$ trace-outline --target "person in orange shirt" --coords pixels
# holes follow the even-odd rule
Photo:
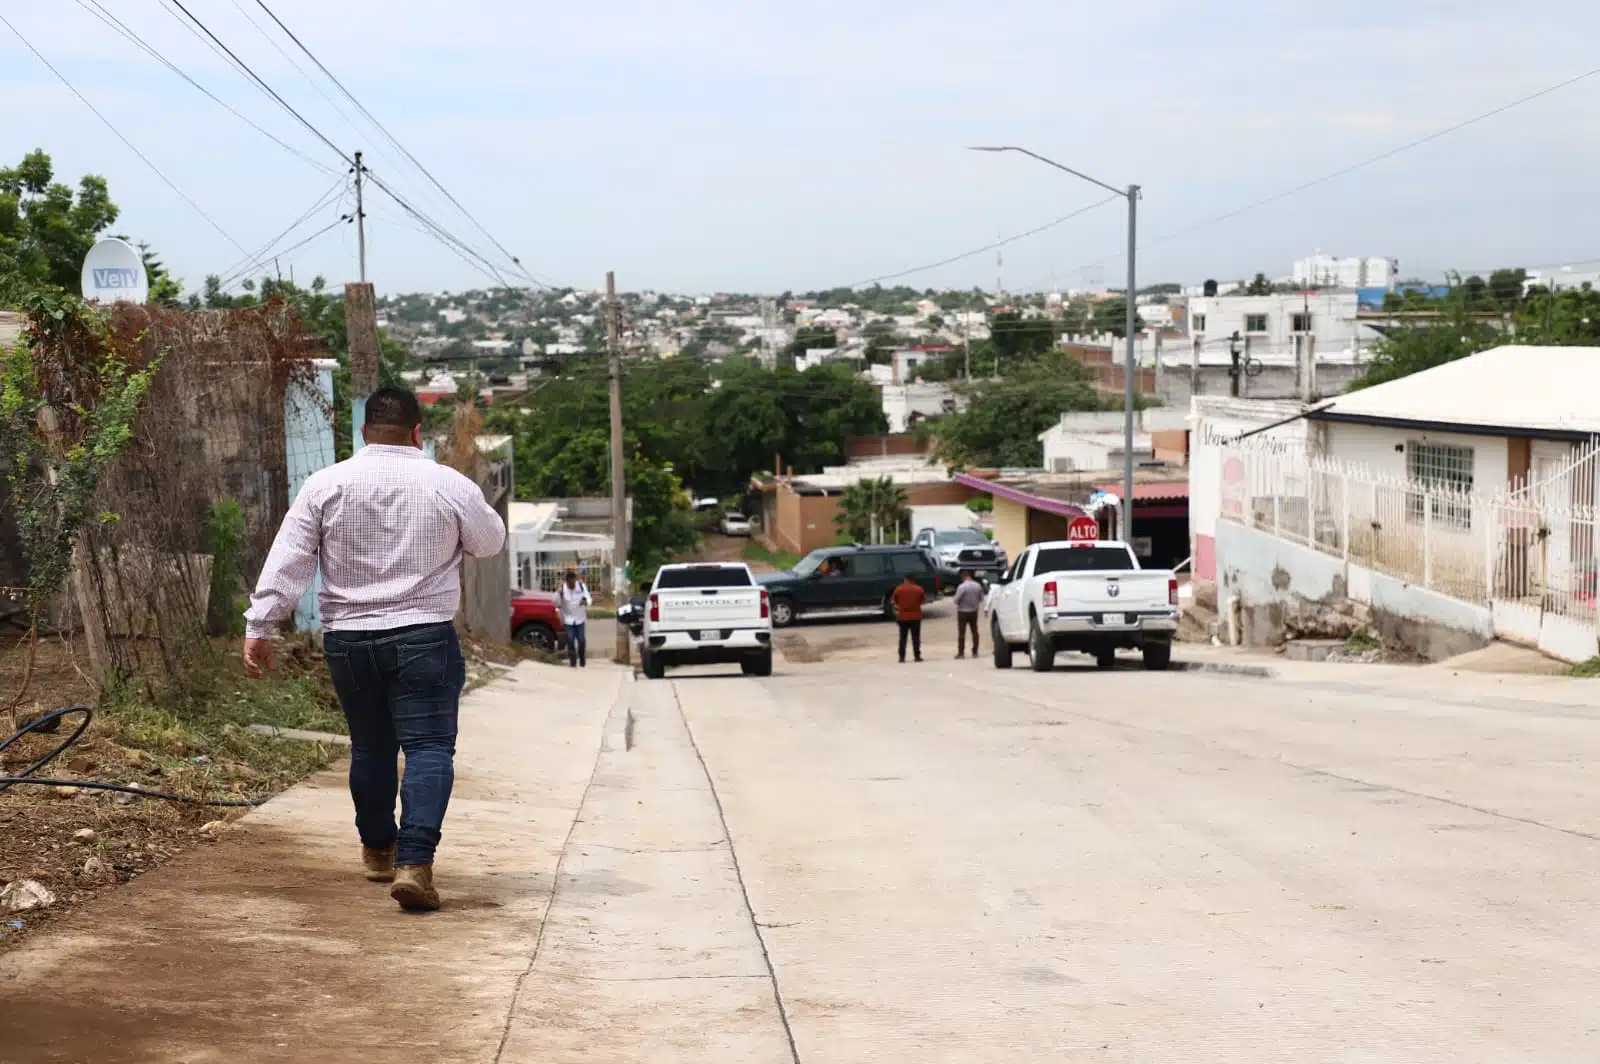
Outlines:
[[[920,633],[925,592],[908,573],[903,582],[894,591],[891,596],[899,628],[898,654],[900,663],[905,663],[908,635],[913,647],[915,662],[922,662]]]

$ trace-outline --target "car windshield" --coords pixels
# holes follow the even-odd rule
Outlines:
[[[751,580],[747,570],[741,566],[727,566],[707,565],[673,569],[664,569],[658,574],[656,590],[699,588],[734,587],[751,586]]]
[[[960,530],[946,531],[936,533],[935,542],[940,546],[962,545],[989,546],[989,541],[980,532],[974,529],[964,529]]]
[[[1059,572],[1092,571],[1121,571],[1136,569],[1129,551],[1121,547],[1083,547],[1079,548],[1052,548],[1040,550],[1033,571],[1035,575]]]
[[[808,577],[814,574],[822,563],[829,557],[826,553],[819,551],[814,551],[803,558],[797,563],[792,571],[799,577]]]

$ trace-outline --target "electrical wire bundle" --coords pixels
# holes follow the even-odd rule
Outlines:
[[[30,734],[53,735],[60,729],[61,721],[71,716],[81,716],[77,728],[54,748],[28,765],[17,776],[0,776],[0,794],[19,784],[52,787],[66,787],[129,794],[139,797],[210,807],[251,808],[263,804],[269,796],[250,799],[203,799],[171,793],[144,789],[137,786],[80,780],[36,777],[34,773],[53,761],[81,739],[93,718],[93,710],[84,706],[73,706],[48,713],[28,721],[0,745],[0,753]]]

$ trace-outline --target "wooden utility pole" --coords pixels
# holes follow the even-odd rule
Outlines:
[[[352,451],[359,450],[363,444],[361,432],[365,417],[365,399],[379,387],[379,355],[374,288],[368,281],[364,223],[363,172],[363,153],[358,151],[354,153],[354,186],[356,202],[355,219],[358,231],[359,267],[359,283],[346,285],[345,312],[351,383],[352,421]]]
[[[614,271],[606,273],[606,315],[610,388],[611,521],[613,536],[613,590],[619,595],[626,590],[623,577],[630,537],[626,509],[626,493],[621,396],[621,352],[620,308],[617,297]],[[626,626],[619,623],[616,627],[614,661],[618,664],[628,664],[631,660],[631,636]]]
[[[355,151],[354,156],[354,187],[356,203],[355,219],[358,227],[359,279],[364,284],[367,280],[367,263],[364,226],[363,174],[364,170],[362,151]]]

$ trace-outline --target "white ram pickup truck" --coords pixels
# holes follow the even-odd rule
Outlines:
[[[1055,541],[1031,545],[1022,553],[996,589],[991,604],[991,636],[996,668],[1010,668],[1014,651],[1025,648],[1034,671],[1050,671],[1057,652],[1076,651],[1094,656],[1100,669],[1112,668],[1117,648],[1140,648],[1146,669],[1159,670],[1168,668],[1179,617],[1177,579],[1172,571],[1140,569],[1135,554],[1125,543],[1109,541]]]
[[[661,679],[669,666],[738,663],[746,675],[769,676],[772,670],[772,626],[768,592],[757,584],[748,566],[742,563],[693,563],[662,566],[646,600],[644,620],[640,639],[642,670],[648,679]]]

